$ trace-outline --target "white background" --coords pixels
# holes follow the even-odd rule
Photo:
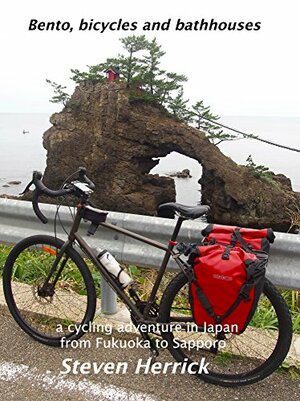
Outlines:
[[[172,24],[169,31],[146,33],[149,40],[155,36],[167,53],[163,59],[163,66],[169,70],[185,74],[190,80],[185,86],[185,96],[194,102],[202,98],[218,115],[244,115],[299,116],[299,76],[300,72],[299,53],[300,26],[299,21],[299,2],[295,0],[274,1],[209,0],[170,1],[154,0],[145,2],[134,0],[119,0],[107,1],[93,0],[79,1],[59,0],[45,1],[31,0],[21,1],[11,0],[7,2],[1,2],[1,16],[0,37],[1,41],[0,112],[50,112],[60,110],[60,106],[49,103],[52,93],[50,86],[45,82],[46,78],[68,86],[69,92],[73,91],[73,83],[69,80],[71,68],[84,69],[86,65],[96,64],[122,51],[122,46],[118,39],[131,34],[139,35],[144,33],[141,28],[144,21],[164,21],[172,17]],[[212,31],[174,32],[174,25],[178,17],[185,21],[208,20],[213,18],[217,21],[245,21],[262,22],[260,31],[216,32]],[[108,22],[122,19],[130,22],[138,21],[140,29],[133,32],[78,32],[77,28],[82,18]],[[74,32],[28,32],[29,21],[33,18],[43,21],[70,21],[74,27]]]

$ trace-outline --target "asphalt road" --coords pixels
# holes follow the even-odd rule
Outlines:
[[[56,400],[73,400],[148,401],[172,401],[176,400],[187,401],[241,400],[280,401],[300,399],[300,380],[292,380],[287,373],[277,373],[257,384],[236,388],[225,388],[208,384],[186,374],[135,374],[135,368],[139,359],[147,360],[149,356],[148,350],[136,348],[132,349],[123,349],[95,347],[95,334],[88,334],[82,339],[91,340],[92,348],[70,349],[48,347],[38,343],[22,332],[3,306],[0,310],[0,332],[1,336],[0,351],[0,399],[4,401],[12,400],[25,401],[41,400],[45,401]],[[124,374],[99,373],[95,374],[69,373],[62,376],[61,372],[70,368],[70,363],[63,365],[63,361],[68,358],[72,361],[96,362],[98,366],[103,362],[123,362],[128,365],[128,371]],[[172,358],[167,351],[162,351],[158,360],[173,362]],[[127,334],[127,339],[131,338],[132,334]]]

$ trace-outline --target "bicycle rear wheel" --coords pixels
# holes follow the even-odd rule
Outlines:
[[[6,301],[12,315],[21,328],[32,337],[42,343],[54,346],[60,346],[62,337],[66,337],[67,340],[75,340],[83,335],[94,316],[96,305],[96,297],[94,284],[89,269],[80,255],[71,247],[67,248],[54,272],[49,274],[58,253],[64,242],[52,236],[38,235],[24,239],[15,246],[10,253],[5,264],[3,274],[3,287]]]
[[[162,323],[166,322],[181,325],[182,329],[161,334],[168,342],[168,350],[178,362],[184,362],[194,368],[191,373],[210,383],[226,386],[237,386],[251,384],[263,379],[276,370],[286,357],[291,343],[292,333],[292,326],[288,307],[277,289],[266,279],[263,292],[260,298],[256,312],[245,331],[241,334],[222,333],[223,342],[213,333],[206,332],[194,325],[188,298],[188,285],[187,278],[183,273],[179,273],[169,284],[162,298],[159,314],[159,319]],[[263,319],[266,313],[270,316],[267,322]],[[203,369],[200,373],[201,360]]]

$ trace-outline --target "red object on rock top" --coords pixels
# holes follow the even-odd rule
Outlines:
[[[113,68],[105,70],[107,80],[109,81],[113,81],[118,79],[120,74],[118,70],[116,69],[111,69]]]

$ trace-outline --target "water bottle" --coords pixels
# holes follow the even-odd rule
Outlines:
[[[132,281],[131,277],[122,269],[120,265],[117,261],[111,254],[111,253],[106,250],[102,250],[98,248],[97,247],[96,253],[97,251],[97,258],[100,262],[107,270],[109,272],[118,280],[122,287],[123,288],[127,287]]]

